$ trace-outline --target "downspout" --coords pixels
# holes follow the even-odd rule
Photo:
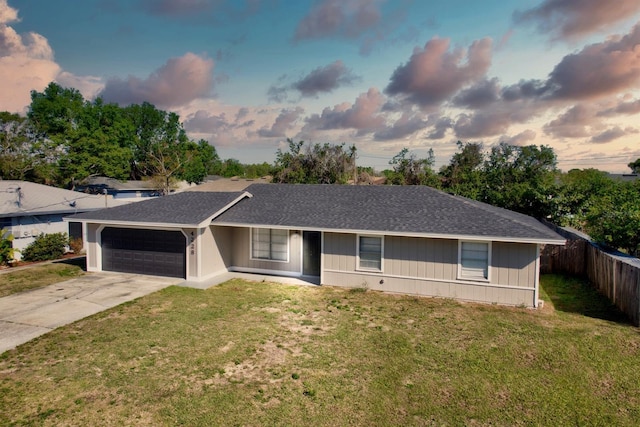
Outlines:
[[[538,309],[539,303],[539,289],[540,267],[540,244],[536,244],[536,260],[535,265],[534,292],[534,296],[533,307]]]

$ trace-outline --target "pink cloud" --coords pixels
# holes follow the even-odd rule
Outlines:
[[[597,115],[604,117],[614,116],[622,114],[628,115],[632,115],[640,113],[640,100],[629,101],[623,100],[618,102],[615,106],[600,111]]]
[[[189,15],[198,14],[209,11],[212,9],[215,4],[220,3],[219,1],[205,0],[142,0],[141,5],[143,9],[152,14],[163,16]]]
[[[549,79],[546,85],[552,97],[563,99],[582,99],[608,95],[627,89],[635,88],[640,81],[640,23],[634,26],[630,33],[622,37],[613,37],[603,42],[589,45],[585,47],[579,52],[565,56],[550,74]]]
[[[337,60],[327,65],[314,69],[308,74],[291,84],[273,85],[269,88],[267,93],[270,100],[277,102],[282,102],[286,100],[291,90],[295,90],[303,97],[316,97],[321,93],[328,93],[342,86],[350,84],[360,79],[354,75],[351,70],[347,68],[341,60]],[[280,81],[286,80],[286,76],[281,76]]]
[[[309,13],[298,24],[294,36],[294,40],[298,40],[338,36],[350,38],[354,38],[375,27],[381,21],[381,13],[378,6],[379,1],[371,0],[323,0],[313,7]]]
[[[384,141],[397,139],[406,137],[424,129],[428,125],[428,121],[422,113],[409,112],[405,112],[393,124],[375,132],[374,137],[375,140]]]
[[[451,40],[434,38],[425,44],[424,49],[416,49],[407,63],[396,68],[385,91],[389,95],[404,95],[408,100],[424,107],[437,106],[465,86],[481,79],[486,73],[491,63],[491,40],[487,38],[475,41],[468,49],[459,48],[449,51]]]
[[[514,18],[517,23],[534,23],[542,34],[550,34],[555,38],[567,38],[572,39],[605,29],[611,25],[629,18],[640,11],[640,3],[636,0],[617,0],[613,3],[601,0],[544,0],[540,5],[531,9],[515,13]]]
[[[9,6],[5,0],[0,0],[0,82],[2,82],[2,96],[0,96],[0,110],[22,113],[30,103],[30,90],[41,91],[60,74],[61,68],[54,60],[54,54],[46,38],[39,34],[32,32],[24,34],[19,34],[7,24],[19,21],[17,10]]]
[[[356,129],[359,134],[365,134],[383,126],[385,122],[385,118],[379,114],[381,108],[385,102],[384,96],[375,88],[370,88],[367,93],[363,93],[357,98],[354,104],[344,103],[337,105],[332,108],[325,108],[321,115],[316,114],[312,115],[306,119],[306,124],[302,131],[341,129]]]
[[[510,145],[523,146],[527,145],[536,138],[536,132],[532,130],[528,129],[513,136],[505,136],[507,135],[501,137],[501,141],[506,143]]]
[[[501,88],[497,78],[490,79],[492,80],[484,79],[470,87],[462,90],[453,98],[453,105],[460,107],[464,107],[474,109],[484,107],[499,100]]]
[[[546,134],[559,138],[575,138],[586,137],[591,134],[590,127],[599,124],[595,117],[597,112],[596,108],[592,105],[582,104],[578,104],[570,108],[553,120],[544,126],[544,130]]]
[[[297,107],[293,109],[283,109],[270,128],[264,127],[258,130],[258,135],[264,137],[278,137],[282,138],[286,137],[286,132],[292,129],[297,120],[304,111],[303,107]]]
[[[624,129],[618,126],[608,129],[594,136],[589,140],[594,143],[607,143],[624,136],[630,134],[638,133],[638,130],[630,127]]]
[[[293,87],[299,91],[302,96],[315,96],[321,92],[330,92],[342,85],[349,84],[357,80],[357,77],[346,67],[342,61],[338,60],[324,67],[318,67],[306,76],[293,84]]]
[[[18,10],[9,6],[6,0],[0,0],[0,24],[6,24],[20,21],[19,20],[18,15]]]
[[[107,102],[116,102],[122,105],[137,104],[145,101],[161,107],[174,107],[184,105],[198,98],[208,96],[212,88],[212,73],[214,66],[214,62],[211,58],[202,57],[192,53],[187,53],[181,57],[171,58],[161,67],[144,80],[130,75],[127,79],[116,78],[108,80],[101,95]]]

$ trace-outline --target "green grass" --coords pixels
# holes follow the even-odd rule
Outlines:
[[[0,356],[0,425],[321,425],[449,425],[553,425],[638,426],[640,420],[640,336],[637,327],[580,313],[581,308],[552,308],[568,298],[558,297],[571,281],[557,276],[543,276],[543,294],[549,297],[544,309],[539,310],[459,303],[451,300],[418,298],[324,287],[301,287],[233,280],[206,291],[172,287],[54,331]],[[589,291],[584,285],[575,292]]]
[[[6,272],[0,275],[0,297],[29,290],[46,286],[76,277],[84,274],[82,267],[71,263],[66,263],[61,262],[34,266],[29,268]]]

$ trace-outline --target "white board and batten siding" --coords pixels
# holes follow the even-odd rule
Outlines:
[[[458,277],[459,241],[455,239],[442,239],[390,236],[384,236],[384,250],[383,267],[381,273],[359,270],[357,264],[357,236],[353,234],[324,232],[323,284],[352,287],[366,287],[374,290],[457,299],[461,300],[533,307],[536,296],[537,244],[529,244],[492,242],[491,246],[489,280],[462,280]]]

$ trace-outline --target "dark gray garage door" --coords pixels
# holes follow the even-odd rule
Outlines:
[[[155,275],[182,278],[186,278],[186,238],[180,231],[169,231],[134,229],[106,227],[102,232],[102,270],[130,273]]]

